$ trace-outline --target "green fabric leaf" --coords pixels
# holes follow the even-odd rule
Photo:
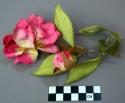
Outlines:
[[[57,5],[55,11],[55,23],[57,27],[60,31],[62,34],[65,41],[69,43],[73,48],[74,46],[74,38],[73,27],[69,17],[68,16],[63,10],[60,6],[61,5]]]
[[[83,78],[84,78],[96,70],[97,67],[100,63],[102,59],[102,57],[96,57],[98,58],[91,59],[76,65],[76,66],[73,67],[69,72],[68,78],[66,79],[65,84],[69,84],[77,81]]]
[[[42,63],[36,72],[33,73],[33,75],[38,76],[45,76],[54,75],[53,71],[55,67],[53,64],[53,59],[55,55],[54,54],[49,56],[42,62]]]
[[[113,45],[106,50],[106,53],[113,56],[117,55],[119,49],[120,43],[117,41],[115,41]]]
[[[118,50],[119,50],[121,39],[121,38],[118,33],[112,32],[111,33],[112,37],[114,38],[114,42],[110,44],[112,45],[107,49],[106,53],[113,56],[116,55],[117,55]]]
[[[102,27],[98,25],[93,25],[95,26],[89,26],[81,29],[80,28],[79,33],[82,34],[90,36],[88,35],[94,35],[101,32],[105,31],[106,30]]]
[[[106,46],[106,41],[102,39],[100,39],[99,42],[98,46],[100,46],[98,48],[100,53],[106,54],[104,53],[106,53],[106,49],[107,45]]]
[[[113,37],[113,38],[119,42],[121,42],[121,37],[118,33],[110,31],[109,31]]]
[[[112,37],[108,38],[105,42],[105,40],[100,40],[99,43],[99,49],[100,53],[101,53],[113,56],[117,55],[118,51],[120,46],[121,38],[119,34],[111,31],[108,32],[110,32]]]

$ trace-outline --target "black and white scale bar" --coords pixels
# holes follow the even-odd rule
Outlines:
[[[49,86],[48,101],[100,101],[101,99],[101,87],[99,86]]]

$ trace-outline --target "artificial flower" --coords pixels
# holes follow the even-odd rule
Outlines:
[[[64,50],[64,51],[57,53],[56,54],[53,60],[53,65],[54,63],[55,67],[54,73],[59,73],[63,71],[69,71],[67,70],[71,69],[71,67],[75,64],[75,60],[72,55],[71,55],[69,51]]]
[[[30,64],[37,60],[38,53],[37,49],[38,50],[49,53],[57,53],[59,50],[55,43],[58,38],[60,34],[58,30],[56,29],[55,25],[51,22],[46,22],[43,17],[35,15],[31,15],[27,18],[29,19],[23,19],[19,20],[19,21],[16,25],[13,31],[13,33],[9,34],[6,35],[3,39],[4,48],[4,52],[5,56],[9,58],[14,57],[15,57],[14,64],[19,63]]]

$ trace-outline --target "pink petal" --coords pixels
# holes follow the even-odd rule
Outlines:
[[[35,49],[27,49],[27,51],[23,54],[19,56],[16,57],[14,61],[14,64],[20,63],[27,64],[31,64],[36,61],[38,54],[37,50]]]
[[[36,33],[36,41],[40,40],[47,34],[40,28],[42,27],[35,27],[34,29]],[[41,41],[41,43],[42,43],[42,42]]]
[[[28,24],[27,20],[23,19],[21,19],[17,22],[16,27],[17,28],[25,28],[29,25]]]
[[[56,29],[55,25],[52,23],[46,23],[42,25],[42,27],[46,33],[45,37],[41,40],[43,44],[51,44],[55,43],[55,42],[58,38],[60,34]]]
[[[61,53],[57,53],[55,56],[54,61],[53,59],[53,63],[57,69],[58,67],[60,71],[60,69],[65,70],[64,64],[64,60]]]
[[[44,23],[44,18],[41,16],[35,15],[33,14],[29,16],[28,19],[29,23],[33,26],[40,25]]]
[[[45,46],[40,48],[36,48],[38,49],[45,52],[51,53],[55,53],[59,52],[59,48],[55,45],[52,44],[52,45]]]
[[[42,26],[44,22],[45,22],[43,17],[37,15],[33,15],[33,14],[29,16],[28,20],[29,24],[32,28],[32,29],[35,33],[35,38],[36,40],[35,41],[41,40],[46,34],[42,28],[41,29],[41,24]]]
[[[59,53],[56,54],[54,59],[53,60],[53,64],[54,64],[56,68],[55,67],[55,72],[60,73],[62,71],[66,71],[70,70],[73,65],[74,65],[74,61],[71,61],[73,60],[72,56],[71,58],[68,58],[68,56],[71,56],[69,52],[67,51],[61,51],[63,52]],[[70,59],[71,59],[72,60],[70,60]]]
[[[20,28],[16,28],[14,31],[13,38],[18,46],[26,48],[34,48],[35,47],[34,44],[35,34],[33,32],[31,27],[29,25],[26,29]]]

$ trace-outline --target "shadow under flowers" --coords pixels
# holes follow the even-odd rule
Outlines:
[[[3,53],[3,49],[0,49],[0,65],[4,65],[5,66],[11,63],[11,60],[6,58]]]

